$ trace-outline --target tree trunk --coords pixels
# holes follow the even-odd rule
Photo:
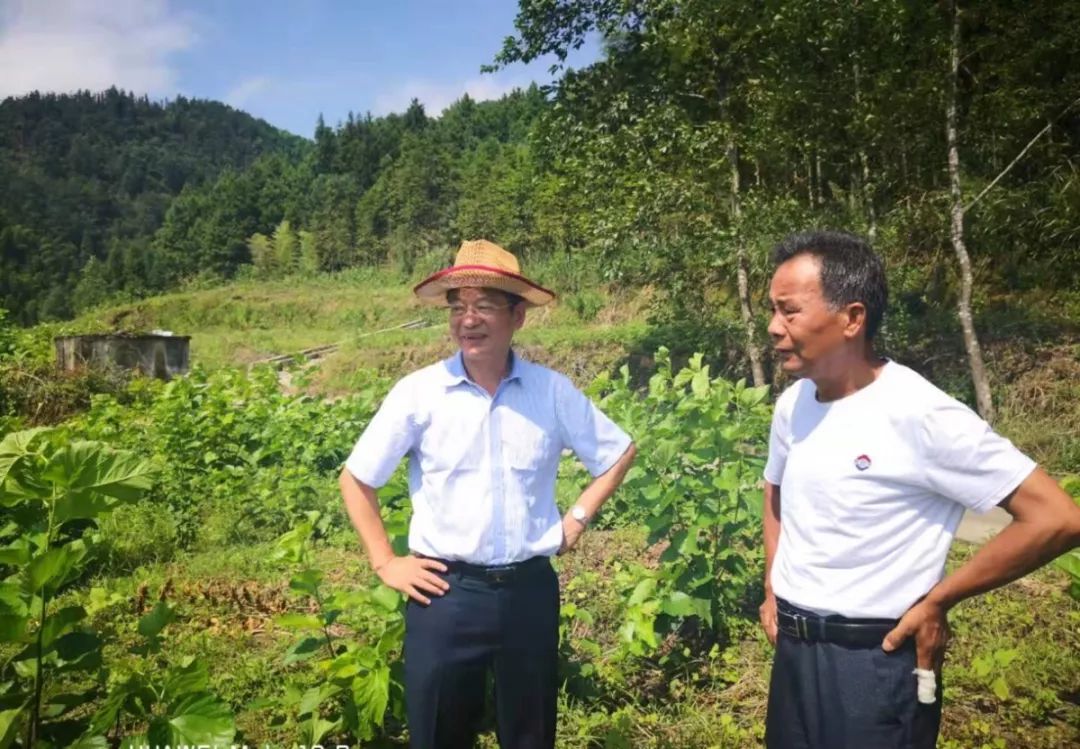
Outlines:
[[[815,169],[817,190],[816,191],[816,202],[819,207],[824,206],[825,199],[824,196],[824,182],[822,172],[822,160],[820,152],[815,152]]]
[[[872,244],[876,239],[877,231],[877,223],[868,157],[864,138],[860,138],[860,144],[858,150],[858,154],[862,172],[861,185],[862,197],[866,210],[868,225],[868,238]],[[860,65],[856,61],[853,65],[856,112],[862,117],[861,74]]]
[[[735,239],[736,249],[738,294],[742,319],[746,335],[745,350],[750,366],[754,387],[760,387],[765,384],[765,380],[760,351],[756,341],[755,328],[750,298],[749,281],[749,265],[744,241],[742,236],[741,217],[741,208],[739,200],[740,183],[738,150],[733,140],[729,140],[727,151],[730,168],[730,192],[732,220],[736,227]]]
[[[952,202],[951,217],[951,239],[960,269],[961,291],[958,304],[958,316],[961,324],[976,396],[977,411],[986,421],[993,422],[994,412],[989,382],[971,312],[971,298],[973,282],[971,263],[964,241],[964,209],[961,191],[957,128],[957,110],[960,36],[960,12],[957,2],[952,0],[951,77],[950,92],[946,110],[946,130],[948,149],[948,169]]]
[[[815,207],[814,197],[813,174],[812,159],[809,151],[807,151],[805,156],[806,176],[808,206],[811,210]]]
[[[863,196],[866,206],[868,225],[868,238],[872,244],[876,239],[877,231],[877,219],[873,196],[873,192],[867,154],[864,148],[860,148],[859,154],[862,168],[862,184]]]

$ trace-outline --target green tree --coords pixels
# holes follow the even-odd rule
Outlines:
[[[282,273],[289,274],[298,271],[300,267],[300,245],[297,233],[293,230],[289,220],[285,219],[276,226],[272,239],[273,251],[276,265]]]
[[[105,263],[92,256],[83,268],[80,278],[72,293],[72,303],[76,312],[82,312],[100,304],[108,299],[113,290]]]

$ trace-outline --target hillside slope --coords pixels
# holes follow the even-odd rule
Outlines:
[[[147,247],[173,199],[186,187],[202,184],[229,168],[245,169],[263,155],[277,154],[294,159],[309,147],[306,141],[219,102],[185,99],[160,103],[112,88],[102,93],[81,92],[73,95],[35,94],[0,101],[0,306],[9,309],[20,323],[67,317],[72,311],[72,290],[91,257],[103,263],[110,275],[135,275],[152,288],[147,266]]]

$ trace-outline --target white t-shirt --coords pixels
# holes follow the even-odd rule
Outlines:
[[[803,608],[855,618],[898,618],[942,578],[948,550],[965,507],[982,513],[996,506],[1034,470],[1035,464],[967,407],[941,391],[911,369],[889,361],[873,383],[842,399],[824,403],[817,401],[814,382],[802,379],[780,395],[774,412],[765,480],[781,488],[781,532],[770,578],[775,595]]]

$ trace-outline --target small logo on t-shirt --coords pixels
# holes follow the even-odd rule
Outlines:
[[[872,462],[869,456],[864,454],[857,457],[854,462],[855,467],[860,471],[865,471],[871,466]]]

